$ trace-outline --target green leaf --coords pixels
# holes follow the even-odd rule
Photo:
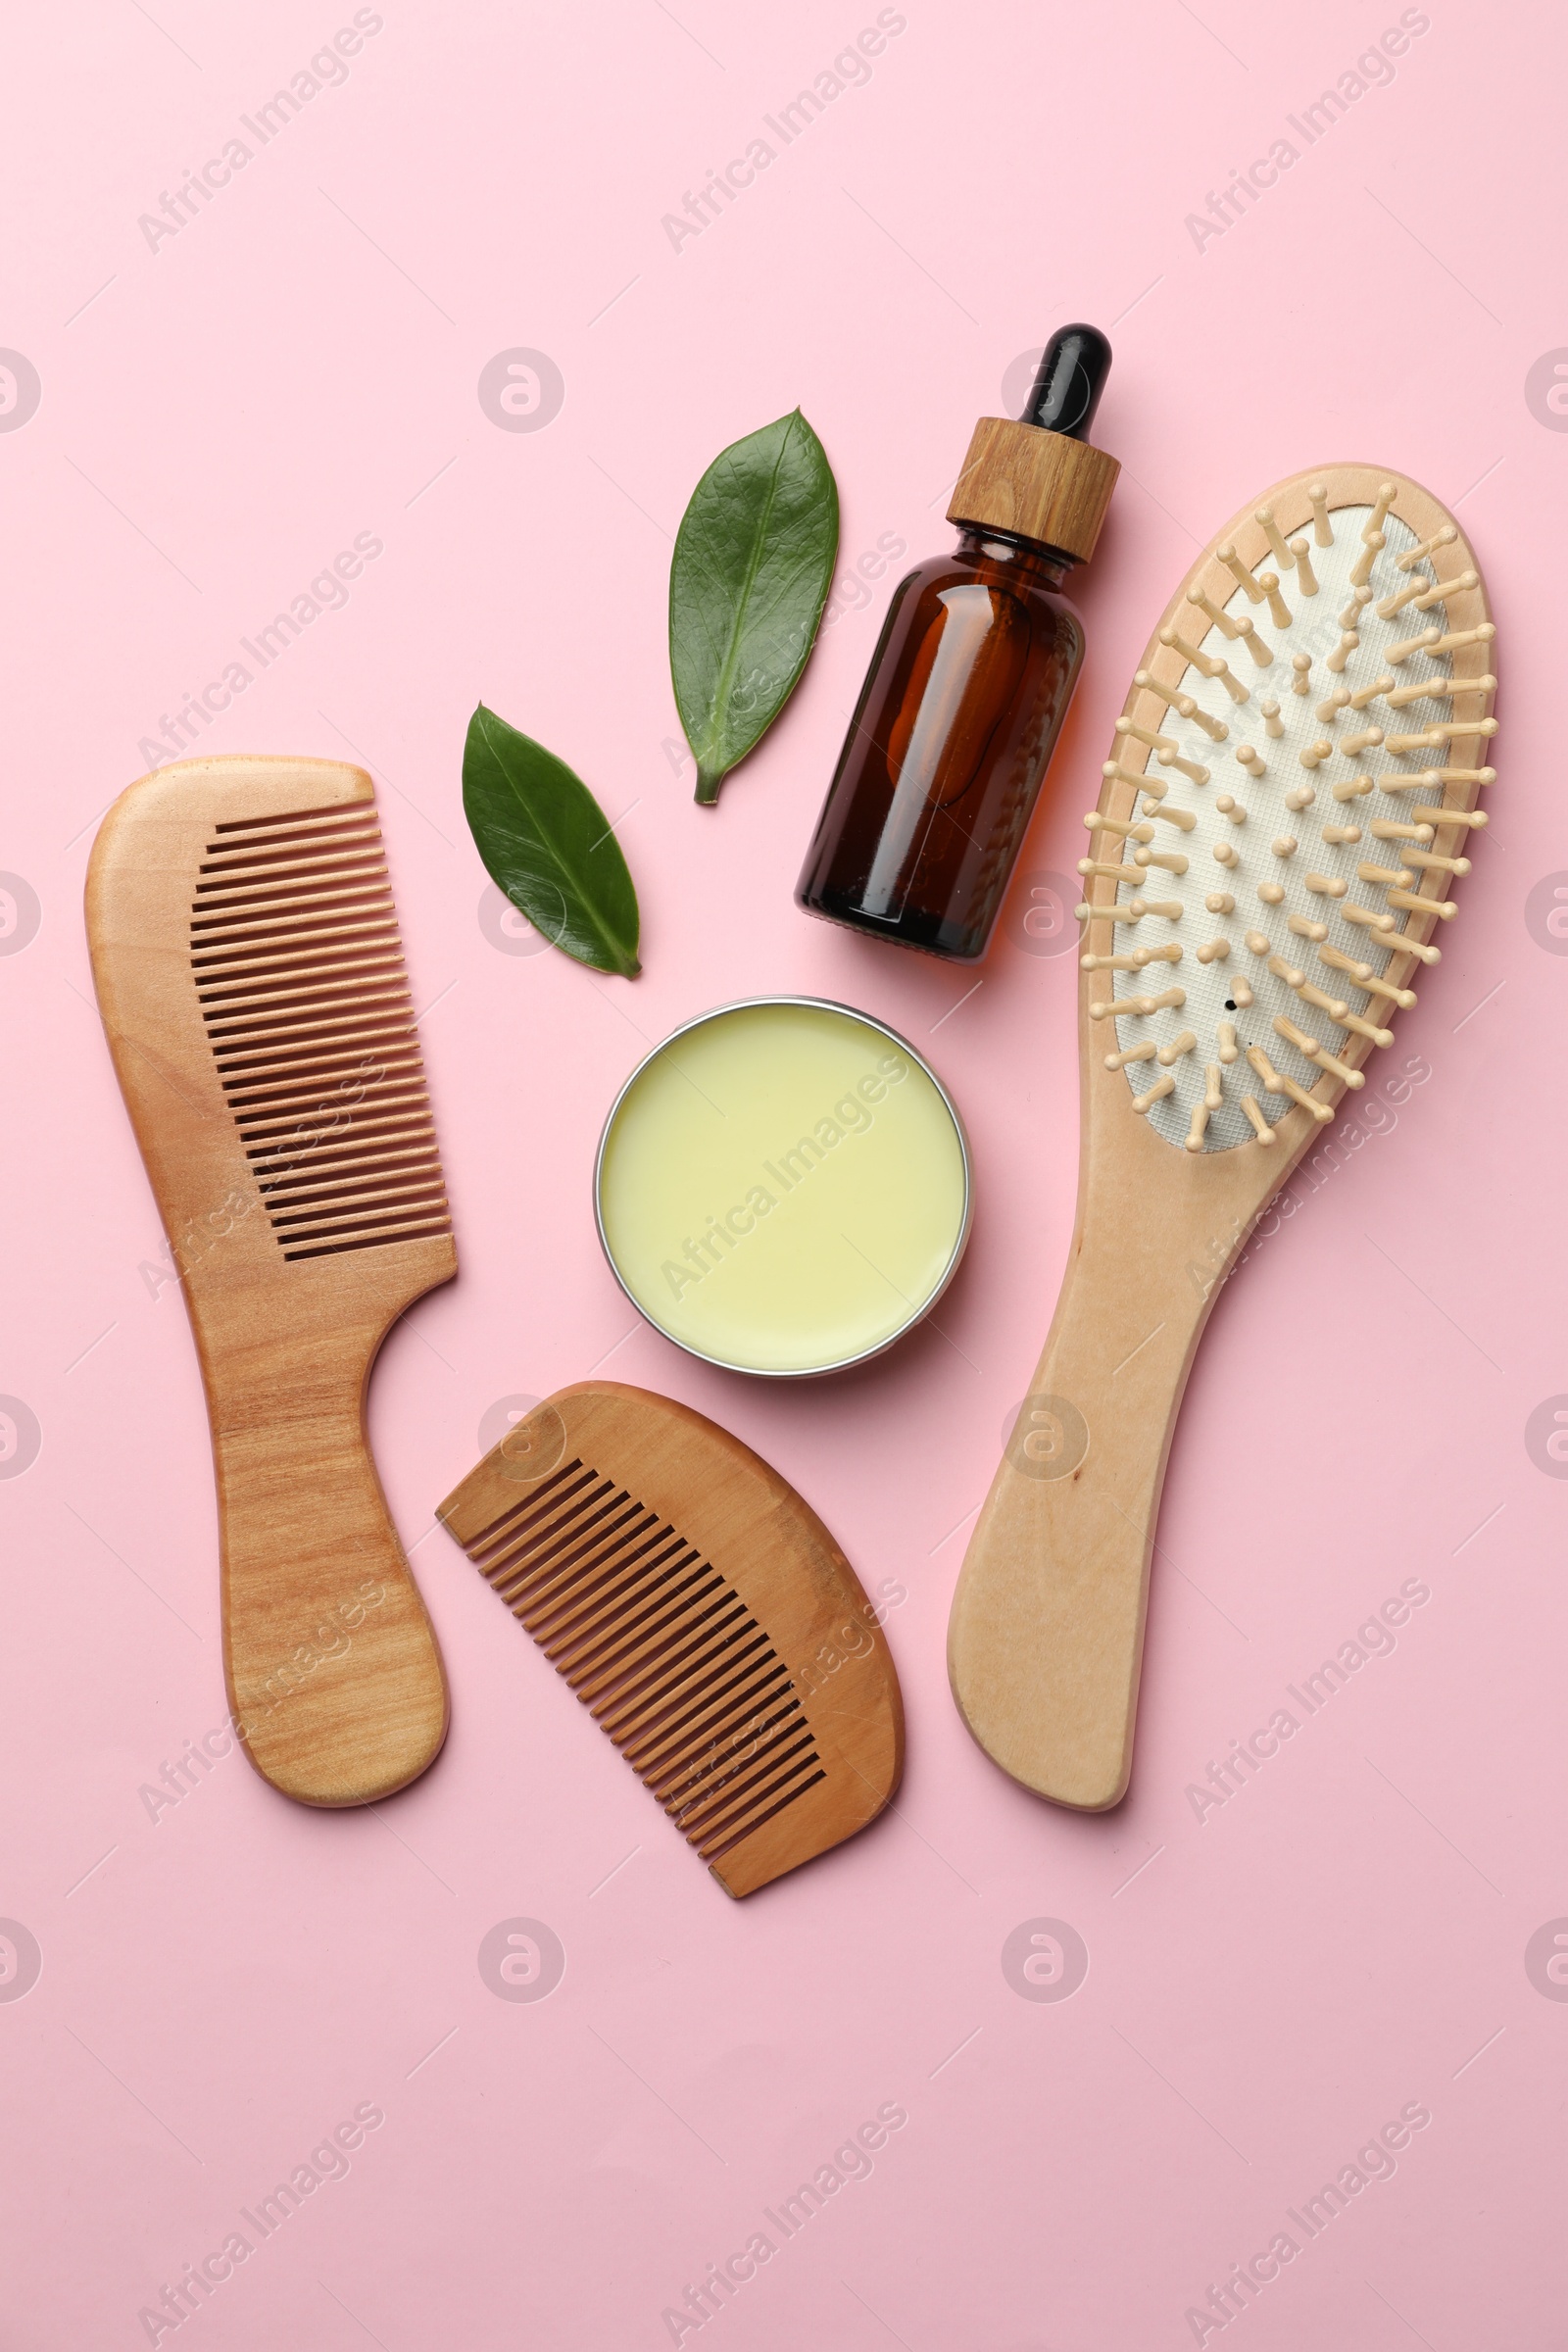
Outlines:
[[[570,956],[601,970],[634,978],[641,968],[637,956],[639,917],[635,890],[618,844],[598,803],[576,774],[543,746],[511,726],[481,703],[470,720],[464,753],[463,785],[465,812],[483,862],[493,879],[543,935]]]
[[[671,565],[669,620],[671,671],[679,715],[698,767],[697,802],[712,806],[722,777],[751,752],[787,701],[808,657],[828,592],[838,545],[839,510],[835,479],[818,437],[798,409],[725,449],[703,475],[682,517]]]

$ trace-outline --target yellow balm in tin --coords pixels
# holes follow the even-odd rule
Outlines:
[[[614,1274],[642,1313],[671,1340],[711,1363],[759,1374],[794,1378],[844,1367],[878,1353],[927,1312],[957,1268],[971,1216],[968,1152],[956,1110],[934,1073],[896,1032],[845,1006],[805,998],[764,998],[714,1010],[674,1033],[630,1075],[607,1120],[595,1169],[598,1229]]]

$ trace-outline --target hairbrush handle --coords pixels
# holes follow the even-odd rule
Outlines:
[[[340,1807],[375,1801],[406,1786],[428,1766],[444,1741],[449,1714],[446,1679],[435,1636],[390,1517],[366,1439],[363,1396],[379,1336],[361,1327],[264,1342],[238,1380],[229,1366],[208,1384],[220,1525],[225,1676],[236,1728],[256,1769],[285,1795],[314,1805]]]
[[[1079,1231],[1047,1344],[967,1549],[953,1604],[948,1661],[954,1696],[969,1731],[1003,1770],[1041,1795],[1076,1809],[1102,1810],[1120,1801],[1129,1780],[1154,1525],[1172,1432],[1199,1336],[1239,1233],[1199,1215],[1190,1234],[1143,1238],[1136,1222],[1105,1221]]]

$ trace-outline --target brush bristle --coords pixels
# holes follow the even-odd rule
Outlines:
[[[1442,553],[1458,539],[1452,527],[1419,546],[1387,483],[1372,503],[1329,509],[1315,488],[1308,530],[1290,543],[1290,570],[1279,566],[1273,510],[1259,511],[1261,556],[1253,566],[1226,540],[1162,637],[1118,725],[1104,813],[1090,813],[1095,858],[1082,860],[1094,948],[1083,968],[1148,976],[1095,987],[1092,1015],[1116,1021],[1105,1066],[1124,1071],[1135,1108],[1167,1143],[1197,1153],[1272,1141],[1264,1132],[1298,1104],[1322,1122],[1334,1115],[1318,1087],[1360,1089],[1367,1051],[1392,1042],[1392,1013],[1416,1002],[1409,982],[1441,953],[1415,930],[1451,917],[1450,881],[1468,871],[1475,789],[1491,769],[1449,766],[1454,745],[1491,735],[1492,639],[1475,574]]]
[[[768,1637],[728,1580],[676,1528],[601,1471],[573,1457],[465,1544],[468,1555],[556,1666],[703,1859],[712,1864],[826,1778],[800,1694]]]
[[[451,1225],[377,815],[372,803],[358,803],[217,825],[202,863],[191,913],[189,960],[219,1074],[284,1258],[303,1259],[450,1234]]]

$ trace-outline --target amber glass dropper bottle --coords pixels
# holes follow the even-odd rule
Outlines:
[[[897,587],[797,889],[797,903],[812,914],[947,957],[971,961],[982,957],[1082,664],[1084,640],[1078,616],[1059,592],[1070,568],[1093,553],[1120,466],[1086,440],[1109,366],[1110,344],[1093,325],[1061,327],[1048,345],[1022,419],[980,418],[948,514],[960,532],[956,550],[915,567]]]

